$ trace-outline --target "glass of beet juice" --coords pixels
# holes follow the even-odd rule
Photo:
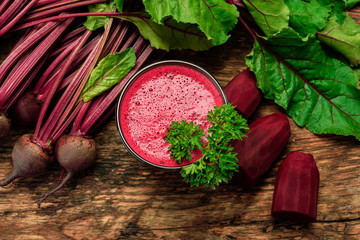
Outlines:
[[[165,139],[167,129],[173,121],[180,121],[185,120],[188,122],[192,121],[196,124],[200,124],[206,129],[210,128],[210,124],[207,120],[208,111],[213,109],[215,105],[221,105],[227,103],[226,97],[219,83],[205,70],[193,64],[182,61],[171,60],[154,63],[144,68],[135,74],[125,85],[120,95],[116,113],[117,125],[120,137],[124,145],[135,158],[150,165],[162,168],[171,169],[176,169],[190,164],[201,157],[201,151],[197,149],[193,150],[192,155],[192,161],[184,160],[180,163],[177,163],[172,159],[168,150],[169,145]]]

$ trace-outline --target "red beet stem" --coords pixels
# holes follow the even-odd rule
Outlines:
[[[28,3],[27,3],[25,7],[17,14],[16,15],[13,19],[4,26],[1,28],[0,33],[0,37],[7,33],[15,24],[21,20],[24,15],[28,12],[37,1],[38,0],[32,0]]]
[[[65,131],[74,120],[76,116],[77,116],[79,112],[82,108],[84,104],[84,102],[80,102],[80,103],[76,105],[76,107],[72,111],[69,116],[61,126],[59,126],[59,127],[55,134],[53,135],[52,140],[54,142],[55,142],[62,136]]]
[[[63,114],[62,119],[60,119],[60,121],[64,120],[71,111],[71,110],[76,104],[79,100],[79,98],[85,85],[87,81],[90,76],[92,70],[101,59],[100,58],[103,50],[105,46],[110,33],[111,27],[114,19],[110,19],[110,20],[107,26],[100,42],[100,43],[99,47],[95,53],[94,57],[95,57],[93,62],[92,63],[91,67],[89,67],[89,69],[86,73],[86,74],[74,95],[73,96],[68,106],[65,110],[66,114]]]
[[[21,23],[27,23],[31,22],[35,20],[42,19],[56,14],[73,10],[83,6],[85,6],[106,1],[107,0],[84,0],[82,1],[78,1],[68,4],[63,5],[61,4],[55,3],[54,5],[55,7],[50,9],[46,9],[42,11],[28,14],[28,15],[21,20]]]
[[[27,0],[16,0],[18,1],[14,1],[11,4],[0,17],[0,29],[4,27],[10,20],[11,22],[11,18],[17,14],[23,7],[26,4]]]
[[[89,54],[94,48],[99,40],[101,36],[102,35],[97,35],[82,48],[75,57],[71,66],[68,70],[67,74],[71,73],[71,74],[64,78],[61,82],[56,91],[58,93],[63,92],[64,89],[68,86],[79,70],[73,70],[77,68],[80,63],[84,62],[86,58]],[[49,90],[60,71],[64,63],[62,64],[56,68],[44,85],[38,90],[37,94],[38,98],[40,101],[46,98],[47,98],[48,94],[49,94]]]
[[[60,54],[70,45],[77,39],[84,35],[85,30],[86,32],[86,27],[81,27],[67,34],[63,37],[61,41],[59,41],[59,46],[58,48],[53,50],[49,57],[51,59],[55,58],[56,57]]]
[[[57,0],[38,0],[34,7],[35,8],[37,8],[41,6],[50,4],[59,1]]]
[[[19,86],[25,81],[27,76],[35,69],[37,65],[42,59],[53,45],[63,33],[74,19],[68,19],[62,23],[38,45],[38,46],[29,56],[7,80],[3,84],[0,90],[0,106],[4,106],[11,98],[16,91],[18,91]]]
[[[7,8],[11,1],[12,0],[3,0],[0,4],[0,16],[4,14],[5,9]]]
[[[28,14],[30,14],[46,10],[54,8],[68,4],[72,4],[77,2],[81,2],[83,0],[56,0],[58,1],[52,0],[48,0],[46,4],[42,3],[42,5],[41,7],[37,6],[35,6],[33,10]],[[37,0],[40,1],[42,0]]]
[[[66,14],[55,16],[48,17],[37,20],[35,20],[30,22],[19,24],[12,29],[14,31],[20,30],[23,29],[46,22],[51,21],[63,19],[68,18],[74,18],[92,16],[106,16],[110,17],[123,16],[129,15],[128,13],[108,12],[86,12],[84,13],[78,13]]]
[[[25,80],[23,83],[15,93],[14,93],[12,98],[7,102],[3,108],[6,111],[8,111],[20,98],[29,86],[33,81],[43,66],[46,60],[46,58],[45,58],[39,63],[38,63],[36,67]]]
[[[33,90],[34,93],[38,93],[41,88],[49,78],[50,74],[54,71],[55,68],[62,63],[63,63],[64,59],[71,53],[76,46],[78,46],[81,39],[78,39],[75,41],[62,52],[47,68],[43,73],[37,82]],[[49,92],[49,89],[47,89],[47,92]]]
[[[7,73],[21,56],[32,48],[36,43],[40,41],[52,31],[55,27],[59,25],[59,22],[50,22],[35,32],[33,33],[29,33],[29,36],[26,37],[19,45],[19,46],[12,51],[10,53],[2,63],[0,66],[0,83],[3,81]]]
[[[72,52],[58,75],[56,80],[51,89],[49,94],[45,100],[43,106],[42,106],[38,121],[36,125],[34,136],[37,138],[42,139],[39,137],[40,131],[40,129],[43,123],[46,113],[51,102],[52,98],[55,93],[57,88],[62,80],[67,71],[67,68],[71,65],[73,60],[81,48],[85,43],[91,34],[91,31],[86,31],[82,38],[80,43],[79,44]]]
[[[75,77],[61,97],[54,109],[51,113],[47,121],[39,133],[39,138],[45,141],[49,140],[63,124],[71,113],[72,110],[76,104],[81,93],[82,89],[90,75],[91,71],[97,62],[98,62],[101,51],[105,44],[111,28],[112,19],[110,19],[109,23],[104,32],[102,37],[97,45],[88,57]]]

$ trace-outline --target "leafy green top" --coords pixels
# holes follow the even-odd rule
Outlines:
[[[236,139],[241,139],[246,136],[248,128],[246,121],[242,116],[238,114],[233,105],[229,104],[225,104],[220,107],[216,106],[208,114],[207,119],[211,124],[206,137],[207,143],[204,145],[201,140],[204,135],[204,130],[198,125],[196,125],[192,122],[188,123],[184,120],[179,123],[174,121],[169,128],[165,138],[170,145],[170,152],[173,159],[178,162],[185,158],[191,160],[190,149],[199,148],[202,152],[202,157],[189,166],[182,167],[181,174],[188,183],[192,186],[202,186],[214,188],[223,182],[228,182],[238,170],[238,161],[235,153],[229,142]]]
[[[225,43],[230,36],[229,32],[236,26],[239,14],[235,6],[229,4],[223,0],[180,1],[178,0],[158,0],[154,1],[142,0],[146,11],[138,12],[133,9],[123,11],[124,4],[132,2],[123,0],[112,0],[106,3],[100,3],[89,6],[89,11],[102,13],[105,12],[112,12],[116,8],[121,13],[116,16],[123,20],[131,22],[137,27],[144,38],[150,41],[151,45],[156,48],[168,51],[172,49],[191,49],[197,51],[206,50],[213,46],[219,45]],[[92,31],[107,25],[109,17],[101,16],[89,16],[85,24],[88,29]]]
[[[360,26],[346,14],[345,10],[357,4],[359,0],[350,1],[340,0],[276,0],[277,9],[266,8],[269,2],[260,0],[247,0],[244,1],[256,23],[261,28],[262,33],[257,32],[249,27],[245,19],[240,20],[255,39],[253,50],[246,58],[246,64],[256,75],[258,87],[262,90],[266,98],[273,99],[278,105],[282,106],[298,125],[307,127],[311,131],[318,134],[330,134],[351,135],[360,140],[360,94],[359,83],[360,49]]]

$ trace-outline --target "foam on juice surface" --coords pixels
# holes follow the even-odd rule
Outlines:
[[[127,90],[123,97],[120,107],[120,126],[123,133],[124,137],[131,148],[139,155],[153,164],[171,167],[185,165],[189,164],[189,161],[183,161],[180,165],[171,159],[168,149],[169,145],[164,139],[168,126],[174,121],[178,121],[185,120],[189,122],[192,121],[196,124],[200,124],[207,129],[209,124],[206,120],[208,112],[216,105],[220,105],[224,103],[221,93],[209,79],[201,73],[188,67],[167,65],[159,67],[151,70],[140,76]],[[192,155],[193,160],[198,159],[201,155],[201,151],[194,151]]]

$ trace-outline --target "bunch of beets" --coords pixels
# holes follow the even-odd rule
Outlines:
[[[38,205],[51,194],[58,190],[78,172],[90,166],[96,157],[95,141],[92,136],[96,131],[108,118],[113,116],[115,108],[115,102],[124,84],[139,69],[154,50],[149,44],[130,24],[110,17],[105,27],[92,32],[83,26],[87,18],[60,18],[68,12],[87,13],[87,5],[106,1],[103,0],[25,0],[13,1],[5,0],[0,3],[0,36],[22,29],[21,33],[11,37],[19,36],[15,45],[0,66],[0,139],[6,138],[12,126],[35,128],[34,133],[21,136],[14,145],[12,155],[13,171],[4,179],[0,182],[0,186],[6,186],[13,182],[17,177],[27,177],[37,175],[45,172],[55,159],[68,172],[59,185],[39,200]],[[81,97],[82,91],[93,69],[108,54],[119,53],[131,47],[136,57],[135,65],[121,82],[89,101],[84,101]],[[133,1],[130,6],[123,6],[129,10],[136,10],[141,1]],[[52,16],[59,16],[57,20],[34,24],[37,21]]]

